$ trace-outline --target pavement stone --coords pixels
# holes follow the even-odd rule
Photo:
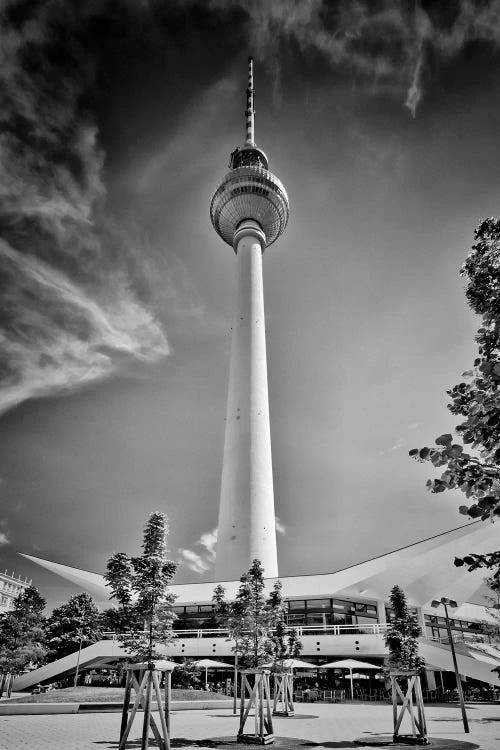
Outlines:
[[[303,739],[302,748],[368,748],[379,736],[392,734],[392,708],[387,704],[305,704],[296,704],[297,716],[288,718],[274,717],[275,736]],[[81,714],[42,716],[0,716],[0,750],[117,750],[120,722],[120,714],[91,713]],[[426,716],[430,738],[453,739],[450,750],[500,750],[500,705],[474,705],[467,708],[471,732],[464,735],[459,707],[455,706],[426,706]],[[187,750],[199,750],[205,746],[202,741],[212,738],[235,738],[239,719],[226,709],[216,709],[205,711],[179,711],[172,714],[172,747]],[[140,746],[142,723],[140,714],[132,729],[127,750],[137,750]],[[362,738],[366,738],[367,744],[357,744]],[[152,739],[149,747],[157,747]]]

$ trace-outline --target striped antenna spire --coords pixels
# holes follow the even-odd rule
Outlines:
[[[247,97],[247,101],[245,113],[246,121],[246,138],[245,145],[250,146],[255,146],[254,137],[254,117],[255,113],[254,106],[253,70],[253,57],[248,57],[248,84],[246,92]]]

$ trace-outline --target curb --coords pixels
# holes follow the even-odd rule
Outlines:
[[[0,703],[0,716],[19,715],[46,715],[69,714],[96,712],[121,712],[123,708],[123,703],[108,703],[103,702],[99,703]],[[233,699],[228,700],[190,701],[172,701],[171,705],[172,711],[187,710],[201,710],[228,709],[233,707]],[[158,711],[156,704],[153,704],[152,711]]]

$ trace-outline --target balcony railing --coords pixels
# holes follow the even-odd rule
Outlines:
[[[486,634],[472,633],[452,633],[452,639],[454,643],[463,643],[471,645],[478,644],[487,644],[498,645],[498,641],[497,637]],[[449,645],[449,640],[448,636],[440,636],[422,635],[421,637],[425,640],[445,645]]]
[[[373,623],[375,624],[331,625],[316,625],[290,626],[290,630],[295,630],[298,637],[313,636],[334,636],[357,635],[381,635],[387,631],[387,624]],[[204,628],[202,629],[175,629],[174,632],[177,637],[182,639],[191,638],[222,638],[227,639],[229,635],[229,630],[220,628]],[[123,640],[127,634],[123,634],[112,632],[106,632],[102,634],[104,639],[119,640]]]

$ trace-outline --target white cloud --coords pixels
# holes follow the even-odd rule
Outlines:
[[[195,573],[202,574],[211,569],[215,563],[218,528],[212,530],[201,534],[199,538],[195,543],[195,546],[203,548],[199,552],[192,549],[180,548],[178,551],[181,564],[183,564]],[[287,531],[285,526],[277,515],[275,516],[276,532],[282,535],[286,535]]]
[[[421,49],[420,51],[414,71],[411,85],[408,90],[405,105],[411,113],[413,118],[415,118],[417,108],[422,96],[422,91],[421,80],[423,65],[423,52]]]
[[[10,544],[10,541],[7,536],[5,532],[0,531],[0,546],[4,546]]]
[[[284,524],[281,521],[278,516],[275,516],[275,522],[276,532],[283,535],[286,535],[286,528]]]
[[[203,574],[208,570],[210,566],[203,558],[203,557],[192,550],[186,549],[179,549],[179,553],[185,565],[190,569],[195,572],[199,574]]]
[[[0,331],[0,347],[5,354],[10,372],[4,380],[0,394],[0,413],[28,398],[72,388],[113,375],[122,367],[125,361],[133,359],[154,363],[169,353],[168,343],[161,326],[151,312],[134,297],[125,280],[115,279],[114,286],[100,299],[69,279],[65,273],[39,259],[22,254],[6,243],[0,241],[0,258],[9,271],[12,282],[7,299],[17,316],[16,326]],[[24,303],[23,299],[36,300],[33,304]]]
[[[405,445],[406,441],[402,439],[398,439],[394,445],[389,448],[389,451],[392,452],[396,451],[403,447]]]
[[[179,549],[179,554],[181,558],[181,562],[194,572],[202,574],[212,568],[215,561],[217,537],[218,529],[216,528],[208,532],[203,533],[195,543],[195,545],[202,547],[203,551],[198,552],[188,549]]]
[[[201,535],[199,540],[197,543],[203,546],[207,550],[207,554],[212,563],[215,559],[215,552],[217,541],[218,529],[216,528],[211,531]]]

